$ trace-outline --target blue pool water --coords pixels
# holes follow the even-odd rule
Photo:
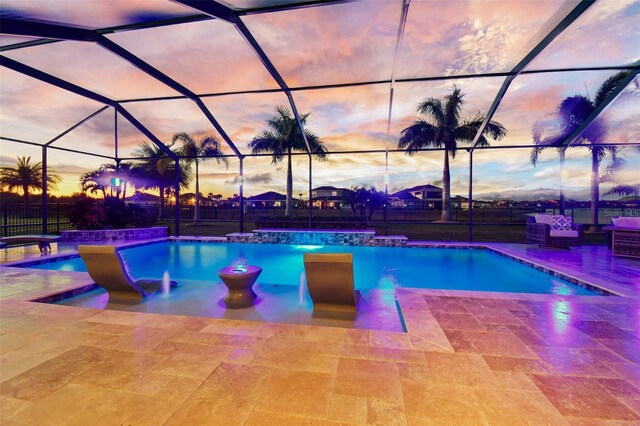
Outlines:
[[[519,263],[482,249],[417,249],[374,247],[269,245],[233,244],[216,244],[180,242],[167,242],[121,250],[122,255],[133,277],[137,279],[148,278],[160,279],[166,270],[174,280],[218,282],[217,270],[231,264],[254,264],[264,269],[257,283],[299,286],[304,268],[303,263],[303,252],[353,252],[354,260],[355,287],[362,290],[372,289],[389,290],[398,287],[527,293],[595,295],[595,293]],[[32,266],[39,269],[74,271],[86,271],[81,258],[75,258]]]

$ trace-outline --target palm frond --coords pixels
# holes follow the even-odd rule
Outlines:
[[[417,110],[420,113],[432,117],[438,125],[443,125],[445,122],[445,114],[443,104],[441,100],[436,98],[429,98],[418,105]]]
[[[600,85],[598,89],[594,98],[594,102],[595,106],[599,106],[609,97],[611,93],[617,90],[624,79],[629,75],[629,71],[623,71],[611,76]]]

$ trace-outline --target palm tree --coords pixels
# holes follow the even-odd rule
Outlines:
[[[272,154],[272,164],[279,164],[286,155],[288,163],[287,170],[286,208],[285,215],[292,216],[293,202],[292,151],[306,152],[306,145],[296,121],[291,115],[290,111],[286,108],[281,106],[277,106],[275,116],[265,122],[271,130],[264,130],[250,142],[249,146],[254,154],[261,153],[268,153]],[[311,150],[315,158],[322,160],[326,159],[326,149],[323,143],[318,136],[305,129],[305,135]],[[299,118],[304,126],[309,114],[305,114]]]
[[[146,189],[157,189],[159,192],[159,197],[160,201],[159,206],[160,217],[162,217],[165,198],[166,189],[172,187],[175,182],[175,161],[172,159],[161,149],[157,145],[143,142],[138,149],[134,152],[133,156],[141,159],[141,163],[134,166],[138,181],[138,187]],[[183,162],[179,168],[179,180],[181,188],[186,188],[190,182],[191,176],[190,169],[187,163]],[[172,143],[166,146],[171,149],[174,144]]]
[[[616,178],[616,174],[619,170],[624,168],[625,163],[625,159],[615,156],[617,157],[612,157],[611,161],[600,178],[600,182],[608,182],[612,184],[611,189],[604,195],[634,196],[638,196],[640,193],[640,184],[619,183]],[[636,151],[640,152],[640,147],[634,147]]]
[[[125,199],[126,197],[126,185],[129,184],[135,187],[135,167],[130,163],[126,162],[122,162],[118,165],[115,163],[104,163],[96,170],[84,173],[80,178],[80,184],[83,192],[89,191],[94,194],[100,191],[105,199],[108,196],[114,197],[114,188],[115,190],[115,197]],[[114,185],[113,178],[121,178],[122,185]]]
[[[199,162],[204,161],[210,158],[214,158],[218,164],[223,163],[228,167],[228,160],[224,157],[220,146],[220,142],[215,138],[210,136],[203,137],[196,141],[189,133],[179,132],[174,135],[172,139],[172,144],[178,141],[182,142],[182,154],[195,162],[195,194],[194,224],[200,224],[200,201],[199,178]]]
[[[468,143],[472,142],[485,117],[479,115],[472,119],[460,120],[460,113],[464,103],[463,99],[464,95],[455,85],[453,91],[442,99],[428,98],[418,106],[417,111],[428,116],[431,120],[418,119],[410,126],[402,130],[398,145],[399,149],[406,149],[409,156],[421,149],[431,147],[444,148],[443,186],[442,199],[442,212],[441,221],[446,222],[451,221],[450,178],[449,157],[454,158],[459,143],[463,142]],[[496,140],[502,139],[508,132],[500,123],[490,120],[478,141],[478,146],[488,146],[489,143],[485,135]]]
[[[81,175],[80,180],[80,185],[83,192],[89,191],[94,194],[100,191],[105,199],[107,195],[106,192],[108,186],[107,181],[106,172],[103,167],[105,165],[101,165],[98,169],[93,171],[87,172]]]
[[[30,164],[31,157],[26,157],[18,157],[17,167],[0,167],[0,186],[6,188],[10,191],[17,189],[22,190],[24,199],[25,211],[28,207],[30,191],[35,190],[42,191],[43,187],[42,183],[43,167],[41,162]],[[47,169],[47,184],[51,190],[55,190],[57,184],[61,179],[52,169]]]
[[[565,147],[562,145],[566,139],[570,135],[615,91],[627,76],[628,72],[624,71],[611,76],[600,85],[593,100],[583,95],[576,95],[565,98],[558,107],[556,112],[559,122],[559,132],[540,141],[540,147],[533,148],[532,155],[532,163],[542,149],[553,147],[560,149],[562,162]],[[592,163],[591,190],[591,223],[597,225],[598,221],[599,187],[600,181],[599,168],[602,161],[608,154],[612,157],[612,161],[616,160],[617,146],[601,146],[607,133],[606,125],[602,119],[595,119],[571,145],[585,145],[590,150]]]
[[[363,217],[366,211],[367,220],[371,220],[375,210],[383,207],[386,201],[387,197],[384,191],[379,191],[373,186],[353,187],[353,198],[351,199],[352,211],[355,217],[356,206],[360,207],[360,213]]]

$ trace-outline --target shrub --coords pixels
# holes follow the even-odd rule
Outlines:
[[[106,197],[102,202],[102,204],[106,218],[106,227],[110,229],[117,229],[127,227],[130,222],[129,208],[124,201],[118,198],[112,197]]]
[[[69,207],[68,214],[69,220],[72,226],[78,229],[83,230],[103,229],[106,221],[104,210],[101,205],[95,199],[84,196],[74,201],[74,203]]]
[[[109,229],[115,229],[131,227],[149,227],[155,223],[157,219],[156,214],[150,210],[142,207],[136,204],[126,204],[123,200],[112,197],[108,197],[103,200],[98,200],[84,196],[74,201],[68,211],[69,219],[72,226],[77,229],[82,230]]]
[[[150,227],[156,222],[157,218],[157,213],[155,209],[150,209],[142,207],[136,204],[128,204],[129,216],[129,225],[136,228]]]

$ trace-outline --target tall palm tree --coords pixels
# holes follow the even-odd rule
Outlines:
[[[427,116],[431,120],[418,119],[410,126],[402,130],[398,145],[399,149],[406,149],[409,156],[421,149],[431,147],[444,148],[443,186],[442,199],[442,211],[441,222],[451,222],[450,176],[449,157],[454,158],[458,147],[458,143],[468,143],[472,142],[485,117],[479,115],[472,119],[461,120],[460,115],[463,104],[464,94],[455,85],[453,91],[442,99],[434,98],[428,98],[418,106],[417,111]],[[500,123],[490,120],[478,142],[478,146],[489,146],[486,136],[496,140],[502,139],[506,135],[507,131]]]
[[[175,167],[175,161],[172,159],[161,149],[157,145],[143,142],[133,155],[135,157],[140,158],[141,162],[134,167],[138,183],[138,187],[146,189],[157,189],[159,192],[159,209],[160,217],[162,217],[163,209],[165,202],[166,189],[174,185],[176,172]],[[179,180],[181,188],[186,188],[190,182],[191,176],[191,172],[188,163],[182,162],[179,168]],[[171,149],[174,144],[166,145]]]
[[[228,160],[223,155],[219,141],[215,138],[210,136],[203,137],[197,140],[187,133],[183,132],[175,133],[172,139],[172,143],[179,141],[182,143],[182,154],[195,163],[195,194],[194,224],[200,224],[200,201],[199,178],[199,163],[213,157],[218,164],[223,163],[228,167]]]
[[[42,191],[43,187],[42,185],[43,167],[41,162],[30,164],[31,157],[21,157],[17,157],[17,167],[0,167],[0,186],[6,188],[10,191],[17,189],[21,190],[23,194],[25,209],[27,209],[29,204],[29,195],[32,190]],[[62,179],[51,169],[47,169],[47,184],[51,190],[55,190],[57,184]]]
[[[250,142],[249,146],[254,154],[261,153],[268,153],[272,154],[272,164],[278,164],[287,156],[287,174],[286,205],[285,216],[292,216],[293,200],[292,151],[306,152],[306,145],[296,121],[291,115],[290,111],[286,108],[281,106],[277,106],[275,116],[265,122],[271,130],[264,130]],[[305,135],[311,150],[315,158],[322,160],[326,159],[326,149],[323,143],[317,135],[305,129]],[[306,123],[309,114],[304,114],[300,118],[303,125]]]
[[[622,81],[627,77],[628,72],[624,71],[611,76],[600,85],[593,99],[583,95],[576,95],[565,98],[558,107],[556,112],[559,122],[559,132],[540,141],[540,147],[533,148],[532,155],[532,161],[537,158],[538,153],[543,149],[551,147],[559,148],[562,156],[566,147],[562,145],[570,134],[576,129],[609,97],[611,93],[618,89]],[[607,132],[606,123],[600,117],[591,123],[571,145],[584,145],[590,150],[592,163],[591,190],[591,223],[595,225],[598,223],[598,209],[600,193],[599,185],[600,181],[599,168],[603,159],[609,154],[614,162],[617,151],[617,146],[602,146]]]

